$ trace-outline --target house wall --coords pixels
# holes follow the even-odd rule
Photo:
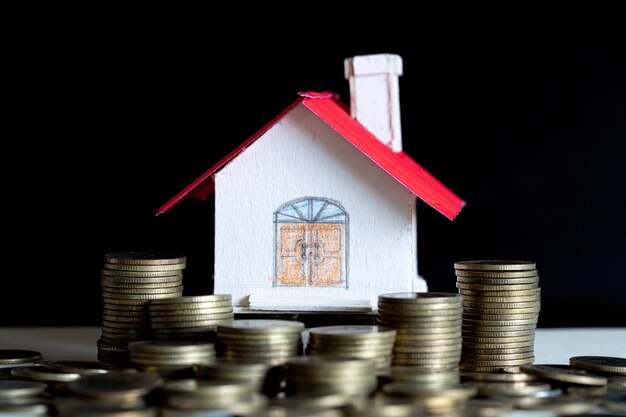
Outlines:
[[[304,106],[299,105],[215,175],[215,265],[214,269],[215,293],[231,293],[234,306],[247,306],[249,294],[264,299],[275,297],[284,300],[285,305],[315,299],[320,304],[333,304],[333,300],[368,300],[375,303],[379,293],[410,291],[417,276],[417,264],[415,226],[415,196],[356,149]],[[349,264],[348,287],[274,287],[274,212],[285,202],[304,196],[324,197],[339,201],[349,214]]]

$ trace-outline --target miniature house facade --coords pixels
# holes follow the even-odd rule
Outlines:
[[[426,290],[425,282],[419,278],[417,266],[417,236],[416,197],[421,199],[452,220],[459,212],[465,203],[401,150],[398,86],[398,77],[402,71],[402,61],[398,55],[378,54],[346,59],[346,76],[350,81],[351,111],[332,93],[301,93],[295,102],[255,134],[162,207],[157,213],[164,213],[185,198],[215,198],[214,275],[214,293],[231,293],[234,306],[262,310],[347,310],[366,311],[376,305],[377,296],[382,293]]]

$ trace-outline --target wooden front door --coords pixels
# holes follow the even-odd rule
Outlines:
[[[275,286],[314,286],[318,287],[347,285],[347,215],[340,206],[331,207],[332,203],[327,200],[310,198],[297,200],[281,207],[277,213],[276,235]]]

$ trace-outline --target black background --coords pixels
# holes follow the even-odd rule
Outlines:
[[[626,3],[618,0],[585,2],[412,2],[411,7],[391,4],[290,3],[284,6],[224,4],[214,8],[206,2],[30,2],[2,3],[2,76],[3,236],[0,325],[98,325],[100,321],[99,274],[105,253],[125,251],[162,251],[186,254],[185,293],[210,293],[213,243],[213,202],[186,201],[164,216],[154,216],[158,208],[295,100],[299,90],[334,91],[347,103],[349,87],[343,75],[343,59],[353,55],[388,52],[401,55],[405,64],[400,89],[404,150],[469,203],[453,222],[418,200],[418,267],[433,291],[455,291],[454,261],[478,259],[535,260],[543,293],[539,327],[626,326],[626,221],[624,140],[626,136]]]

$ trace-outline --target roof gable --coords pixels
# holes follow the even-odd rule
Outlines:
[[[340,135],[392,177],[419,198],[451,220],[455,218],[466,203],[404,152],[394,152],[379,140],[349,114],[344,104],[331,93],[300,93],[300,97],[292,104],[225,157],[166,203],[157,211],[157,215],[164,213],[184,199],[195,199],[206,200],[214,191],[213,175],[220,170],[279,121],[296,106],[301,103]]]

